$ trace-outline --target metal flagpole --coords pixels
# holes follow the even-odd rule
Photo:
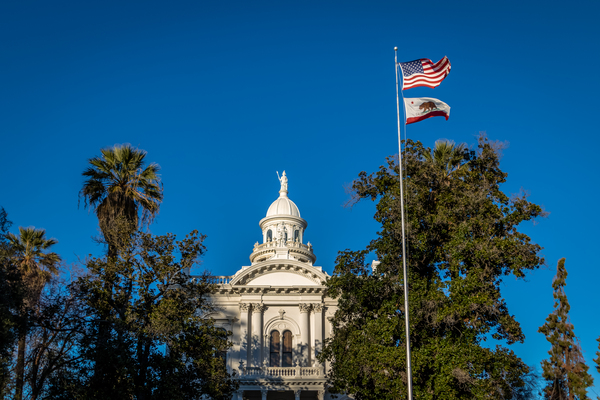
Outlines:
[[[397,54],[397,47],[394,48],[395,54],[396,88],[397,100],[397,112],[398,134],[399,158],[398,162],[399,168],[401,214],[402,238],[403,275],[405,306],[405,319],[406,341],[407,369],[408,393],[408,400],[412,400],[412,379],[411,356],[410,346],[409,315],[408,292],[408,279],[407,272],[408,266],[406,260],[405,228],[404,207],[403,184],[402,157],[399,104],[399,85]]]

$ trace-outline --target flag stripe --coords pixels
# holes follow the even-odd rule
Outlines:
[[[420,79],[428,81],[440,81],[444,79],[446,75],[444,74],[440,74],[433,76],[427,76],[419,74],[419,76],[410,76],[412,77],[406,79],[405,82],[410,84],[411,83],[415,81]]]
[[[406,123],[407,124],[415,123],[423,120],[426,119],[437,116],[443,116],[447,120],[449,119],[449,115],[447,114],[443,111],[434,111],[424,115],[416,117],[411,117],[407,118]]]
[[[434,64],[430,59],[421,59],[404,63],[399,63],[403,77],[402,91],[410,88],[422,86],[433,88],[437,87],[441,82],[449,73],[451,69],[451,65],[448,58],[446,56]]]
[[[447,70],[443,69],[445,70],[428,72],[427,71],[424,73],[415,73],[408,77],[405,77],[406,80],[408,80],[412,79],[417,76],[425,76],[434,77],[441,76],[447,74]]]
[[[445,75],[441,75],[443,76],[430,77],[426,76],[417,77],[408,79],[405,81],[407,84],[411,84],[419,80],[427,81],[432,82],[441,82],[445,77]]]

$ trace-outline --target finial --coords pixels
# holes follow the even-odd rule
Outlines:
[[[398,47],[394,47],[394,50],[397,51],[398,49]]]

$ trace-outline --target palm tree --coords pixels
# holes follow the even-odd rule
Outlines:
[[[37,304],[42,290],[45,285],[53,276],[58,274],[58,265],[61,261],[60,256],[53,252],[44,252],[57,243],[57,239],[46,239],[44,229],[27,228],[19,227],[19,235],[7,233],[6,237],[11,247],[12,257],[19,269],[26,292],[25,302],[21,310],[22,318]],[[28,329],[27,319],[23,318],[19,328],[16,373],[16,388],[15,399],[22,400],[24,375],[24,367],[26,340]]]
[[[464,151],[466,148],[465,144],[454,145],[454,142],[447,140],[436,140],[434,149],[430,152],[425,152],[424,156],[427,161],[436,165],[443,170],[446,178],[447,177],[467,164],[461,165],[461,162],[464,158]]]
[[[158,173],[160,169],[159,165],[154,163],[145,166],[144,159],[147,153],[128,144],[101,149],[102,156],[92,158],[88,161],[91,166],[86,169],[82,175],[87,178],[80,192],[80,198],[83,197],[85,206],[94,209],[97,215],[100,227],[109,246],[109,255],[111,252],[111,241],[108,237],[110,229],[119,218],[123,218],[136,227],[148,225],[158,213],[163,196],[163,190]]]
[[[163,196],[163,189],[158,173],[160,169],[159,165],[154,163],[146,166],[144,160],[147,153],[128,144],[123,144],[109,148],[101,149],[101,156],[88,159],[90,166],[81,174],[87,178],[79,194],[80,198],[84,199],[85,206],[94,209],[98,218],[100,228],[108,245],[108,258],[116,257],[119,239],[123,238],[122,234],[127,235],[129,230],[150,224],[158,213]],[[110,335],[110,327],[105,323],[100,323],[96,345],[97,349],[105,349]],[[94,374],[98,379],[102,380],[103,369],[110,368],[100,357],[95,361]],[[112,286],[107,280],[104,284],[107,291],[112,293]],[[108,316],[101,313],[101,320],[106,321]]]

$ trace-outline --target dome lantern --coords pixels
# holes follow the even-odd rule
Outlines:
[[[279,193],[279,197],[269,206],[266,216],[259,222],[263,235],[263,239],[262,244],[256,244],[253,252],[250,257],[252,263],[260,262],[268,259],[277,258],[295,259],[312,264],[316,259],[312,251],[312,245],[303,243],[304,230],[306,229],[307,223],[301,216],[298,208],[294,202],[288,197],[288,179],[285,172],[279,178],[281,186]]]

